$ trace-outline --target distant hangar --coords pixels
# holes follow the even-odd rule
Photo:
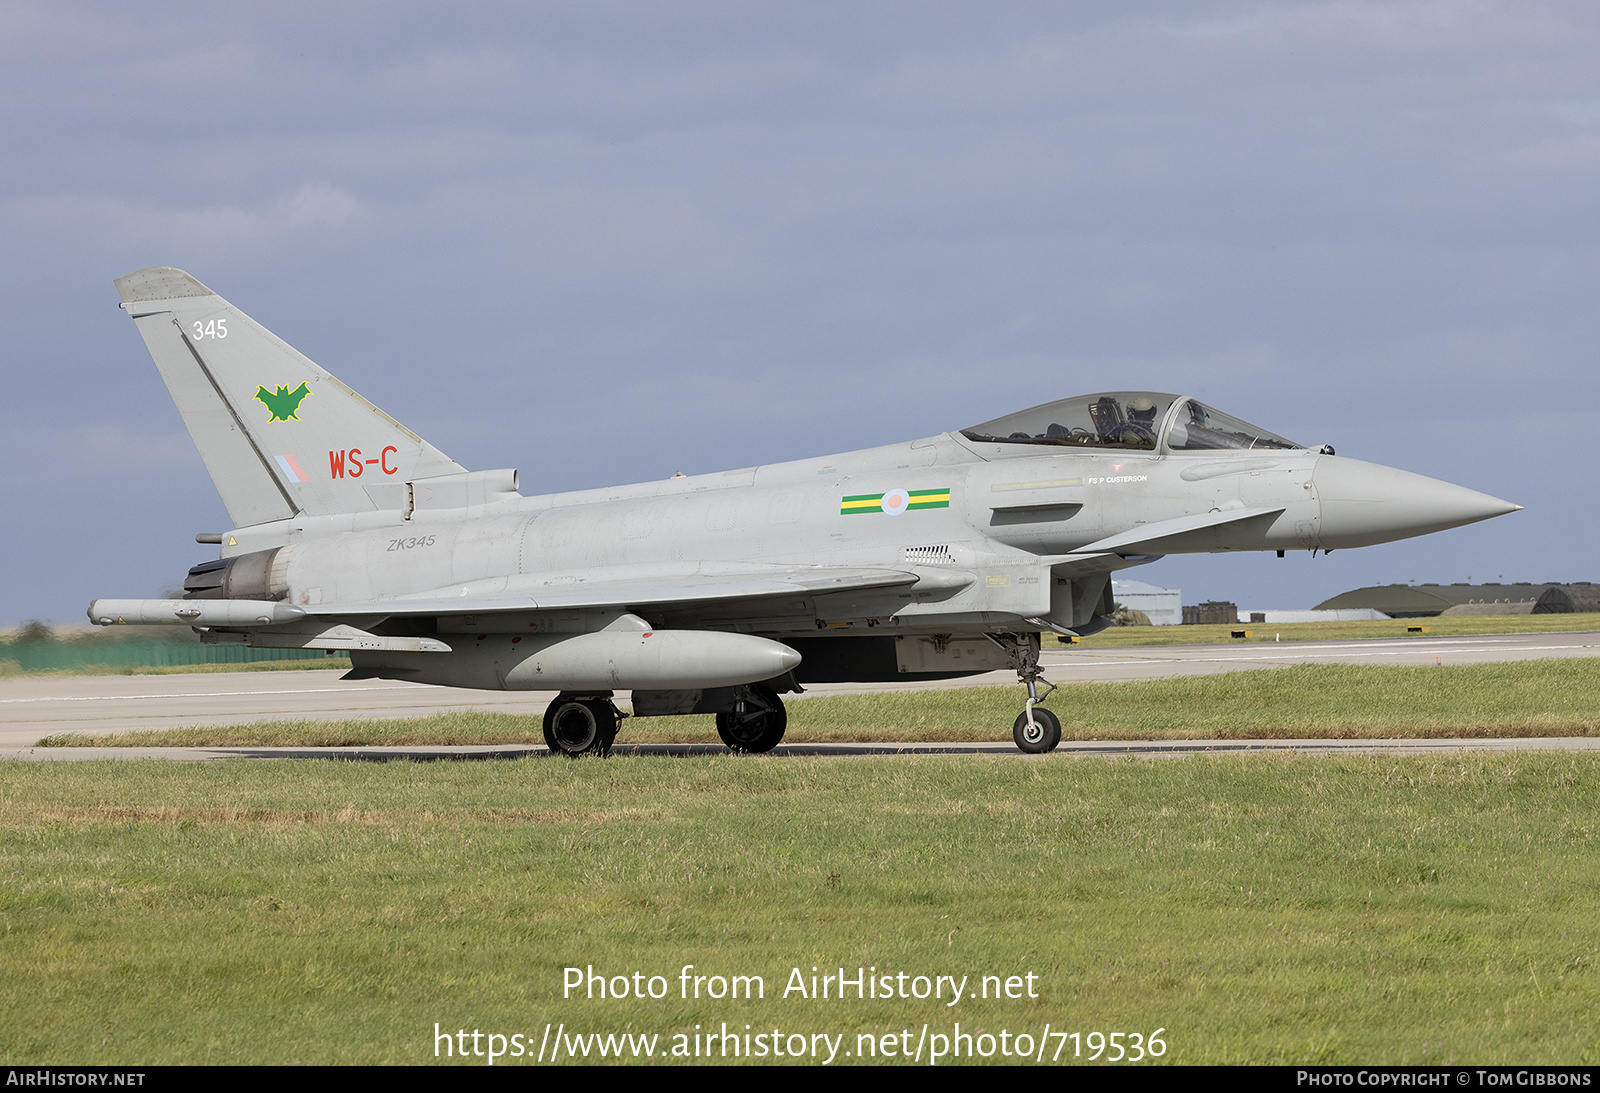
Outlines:
[[[1346,592],[1318,604],[1316,610],[1341,610],[1370,608],[1393,617],[1411,617],[1600,612],[1600,585],[1589,582],[1563,583],[1518,582],[1514,584],[1470,583],[1373,586]]]

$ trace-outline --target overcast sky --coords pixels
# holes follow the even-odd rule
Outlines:
[[[1388,581],[1595,580],[1600,244],[1600,7],[1589,3],[727,3],[106,5],[10,0],[0,7],[0,219],[5,424],[0,429],[0,625],[34,617],[79,625],[93,596],[156,596],[211,553],[192,534],[227,527],[225,512],[110,281],[145,265],[182,267],[468,467],[519,467],[528,494],[748,466],[927,436],[1055,398],[1120,387],[1184,392],[1293,439],[1452,481],[1526,505],[1526,512],[1404,543],[1333,554],[1173,557],[1129,576],[1252,607],[1306,607],[1347,588]]]

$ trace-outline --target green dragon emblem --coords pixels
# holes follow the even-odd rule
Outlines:
[[[296,390],[290,391],[285,385],[279,385],[275,392],[264,386],[259,386],[254,398],[264,404],[271,413],[270,421],[299,420],[297,413],[298,406],[311,392],[306,383],[302,382]]]

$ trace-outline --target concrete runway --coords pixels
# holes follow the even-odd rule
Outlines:
[[[456,710],[482,710],[540,718],[553,692],[475,691],[380,680],[341,682],[333,671],[312,670],[145,676],[26,677],[0,680],[0,757],[19,757],[42,736],[65,732],[106,732],[273,720],[411,719]],[[1525,635],[1389,639],[1350,641],[1085,649],[1047,645],[1042,661],[1048,678],[1059,684],[1176,677],[1312,663],[1401,664],[1463,664],[1556,657],[1600,656],[1600,632]],[[1382,750],[1447,746],[1531,746],[1531,741],[1399,741]],[[996,672],[966,679],[916,685],[916,689],[1015,683],[1015,673]],[[819,754],[914,750],[904,745],[796,745]],[[811,694],[909,689],[904,684],[821,684],[807,690]],[[1009,745],[929,745],[946,751],[1015,753]],[[1331,741],[1317,745],[1337,749],[1378,747],[1381,742]],[[175,751],[241,754],[241,749],[158,749],[176,759]],[[1108,747],[1130,749],[1136,745],[1062,745],[1062,752]],[[1202,750],[1218,750],[1219,742],[1189,742]],[[1180,742],[1166,741],[1152,747],[1172,753]],[[654,745],[616,751],[654,753]],[[89,758],[88,749],[71,749],[75,757]],[[1282,743],[1304,751],[1306,740]],[[682,748],[665,748],[671,754],[693,754]],[[251,754],[265,754],[271,749],[243,749]],[[1268,743],[1254,740],[1247,745],[1258,749]],[[113,749],[119,753],[154,749]]]

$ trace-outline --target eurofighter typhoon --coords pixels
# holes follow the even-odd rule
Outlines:
[[[1344,549],[1436,532],[1514,511],[1518,506],[1462,487],[1297,444],[1183,395],[1128,390],[1067,398],[924,439],[826,457],[615,488],[523,497],[516,470],[467,470],[181,270],[150,267],[115,282],[236,526],[195,539],[220,546],[220,556],[190,568],[181,600],[95,600],[92,622],[190,624],[206,642],[349,652],[352,679],[381,678],[473,688],[558,691],[542,726],[551,751],[574,756],[609,751],[618,731],[617,691],[629,690],[635,715],[714,713],[720,738],[734,751],[766,752],[782,740],[787,717],[781,697],[813,682],[923,681],[1013,668],[1028,691],[1013,737],[1023,752],[1049,752],[1061,737],[1038,666],[1042,635],[1088,635],[1109,623],[1112,573],[1175,553]]]

